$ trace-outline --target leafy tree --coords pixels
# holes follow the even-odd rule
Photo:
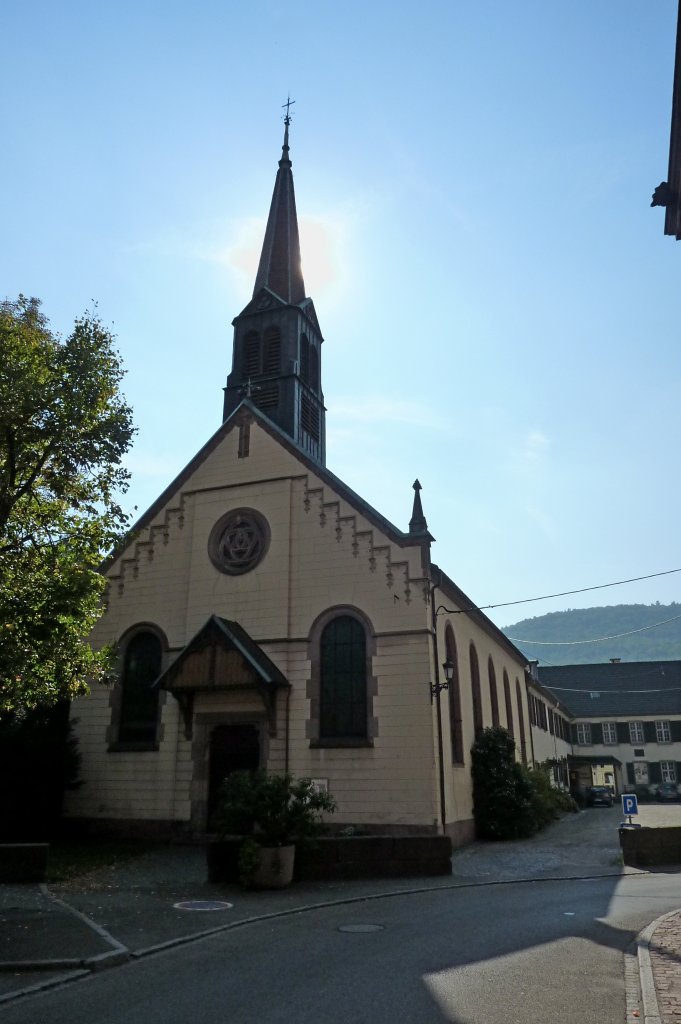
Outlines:
[[[101,597],[105,582],[97,570],[103,556],[125,529],[127,518],[118,501],[127,488],[128,473],[120,463],[134,436],[130,409],[118,389],[124,372],[112,336],[93,313],[78,319],[70,336],[63,341],[52,333],[36,299],[21,297],[0,304],[0,710],[23,710],[86,692],[88,683],[101,678],[109,663],[109,651],[93,651],[85,639],[102,612]]]

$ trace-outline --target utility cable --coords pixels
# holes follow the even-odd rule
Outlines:
[[[482,611],[486,608],[506,608],[513,604],[528,604],[532,601],[547,601],[552,597],[567,597],[571,594],[585,594],[590,590],[603,590],[607,587],[621,587],[627,583],[639,583],[643,580],[651,580],[662,575],[670,575],[674,572],[681,572],[681,569],[667,569],[663,572],[651,572],[643,577],[634,577],[630,580],[619,580],[614,583],[602,583],[594,587],[582,587],[578,590],[564,590],[557,594],[546,594],[542,597],[524,597],[517,601],[501,601],[497,604],[481,604],[470,608],[454,609],[459,612],[472,611]]]
[[[667,623],[681,619],[681,614],[659,622],[618,634],[585,640],[561,641],[534,641],[511,637],[506,634],[508,639],[515,643],[532,645],[553,646],[568,646],[588,644],[616,639],[628,636],[660,626]]]

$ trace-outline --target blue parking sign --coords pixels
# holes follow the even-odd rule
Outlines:
[[[637,796],[634,794],[622,794],[622,802],[623,814],[629,816],[638,814],[638,809]]]

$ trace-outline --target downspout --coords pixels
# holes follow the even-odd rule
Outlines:
[[[290,684],[287,688],[286,696],[285,717],[285,774],[288,774],[289,770],[289,758],[290,736],[290,701],[291,687]]]
[[[532,763],[534,766],[535,762],[533,739],[532,724],[529,712],[529,666],[526,666],[524,672],[526,695],[526,701],[528,714],[527,717],[529,729],[530,743],[530,748]]]
[[[432,630],[433,634],[433,647],[435,671],[435,679],[434,686],[435,692],[438,762],[439,784],[440,820],[442,835],[446,835],[446,811],[445,788],[443,742],[440,679],[440,670],[437,631],[437,617],[436,604],[434,595],[438,585],[434,583],[430,589]],[[431,702],[433,697],[433,689],[431,685]]]

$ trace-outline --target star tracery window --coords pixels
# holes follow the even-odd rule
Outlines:
[[[263,559],[269,546],[270,533],[267,521],[261,514],[252,509],[240,508],[227,513],[214,526],[209,539],[208,551],[212,562],[220,571],[230,575],[242,575],[254,569]]]

